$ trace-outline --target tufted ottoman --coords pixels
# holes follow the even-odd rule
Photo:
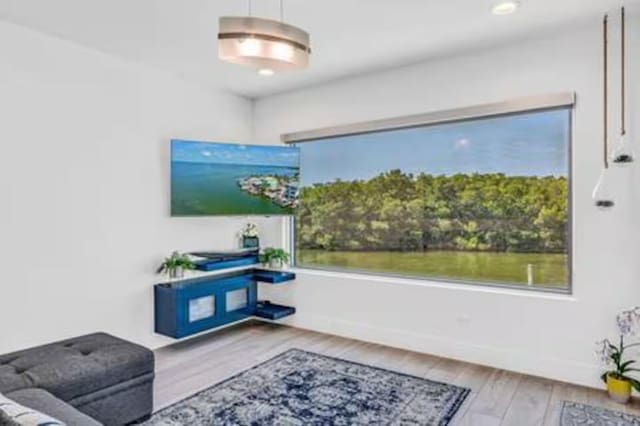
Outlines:
[[[123,425],[149,416],[152,412],[153,398],[154,358],[153,352],[143,347],[104,333],[97,333],[0,356],[0,393],[6,394],[24,389],[38,388],[42,389],[105,425]]]

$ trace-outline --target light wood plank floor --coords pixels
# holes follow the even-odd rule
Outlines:
[[[159,410],[227,378],[292,348],[297,348],[417,376],[471,388],[470,394],[452,422],[453,425],[476,426],[497,426],[558,425],[562,401],[570,400],[640,415],[640,400],[626,406],[618,405],[607,398],[605,392],[511,372],[334,336],[277,325],[258,322],[249,322],[157,350],[156,355],[155,408]]]

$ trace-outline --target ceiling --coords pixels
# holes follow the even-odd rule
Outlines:
[[[311,33],[313,53],[311,67],[307,71],[280,74],[270,77],[262,77],[250,69],[217,60],[217,24],[219,15],[246,15],[248,0],[0,0],[0,18],[127,59],[170,71],[187,80],[210,87],[230,91],[249,98],[261,97],[356,74],[417,62],[436,56],[442,56],[521,39],[598,19],[606,10],[619,6],[621,0],[523,0],[522,8],[513,16],[495,16],[490,13],[493,0],[285,0],[285,21],[303,28]],[[253,16],[278,18],[279,0],[253,0]]]

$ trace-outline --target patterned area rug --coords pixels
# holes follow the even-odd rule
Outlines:
[[[148,426],[209,425],[288,425],[447,425],[469,393],[468,389],[325,356],[296,349],[292,349],[276,357],[182,401],[159,412],[143,424]]]
[[[640,426],[640,417],[611,410],[578,403],[565,401],[563,406],[560,425],[567,426]]]

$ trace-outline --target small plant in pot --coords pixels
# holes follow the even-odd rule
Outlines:
[[[176,251],[174,251],[170,256],[166,258],[157,270],[157,273],[165,273],[172,279],[179,278],[183,278],[185,270],[191,270],[195,269],[195,265],[191,259],[186,254],[182,254]]]
[[[267,265],[272,268],[277,269],[281,269],[285,263],[289,261],[290,255],[286,251],[280,248],[273,248],[269,247],[264,250],[260,257],[261,262]]]
[[[596,352],[602,363],[611,369],[602,374],[601,378],[606,383],[608,392],[610,396],[614,401],[624,404],[628,402],[631,396],[632,390],[640,391],[640,381],[630,375],[640,372],[640,369],[634,367],[637,361],[632,359],[628,359],[630,348],[640,346],[640,342],[632,343],[627,343],[626,340],[636,334],[638,326],[640,322],[640,308],[635,308],[631,310],[624,311],[617,316],[617,323],[619,335],[618,344],[614,345],[610,340],[606,339],[598,343],[598,348]]]
[[[241,231],[242,245],[243,248],[259,248],[259,234],[257,225],[253,223],[247,223]]]

